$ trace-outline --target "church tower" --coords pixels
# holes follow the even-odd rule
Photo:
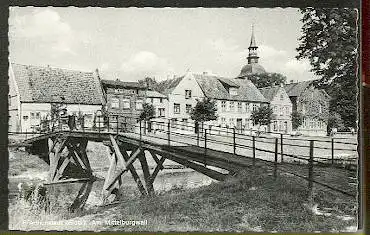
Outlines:
[[[248,64],[254,64],[254,63],[258,64],[258,60],[259,58],[257,52],[258,47],[255,40],[254,31],[254,25],[252,25],[252,33],[251,37],[250,46],[248,47],[249,53],[248,58],[247,56]]]
[[[247,64],[242,68],[238,78],[244,78],[249,76],[247,75],[255,74],[259,74],[266,73],[265,69],[259,64],[258,63],[259,57],[257,51],[258,47],[256,43],[254,31],[254,25],[252,25],[252,33],[249,48],[248,46],[249,53],[247,59]]]

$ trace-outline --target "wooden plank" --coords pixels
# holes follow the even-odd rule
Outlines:
[[[147,151],[151,154],[151,155],[157,164],[158,166],[159,164],[162,171],[163,167],[163,161],[161,164],[161,162],[158,157],[157,157],[155,153],[154,153],[150,150]]]
[[[61,184],[74,183],[78,182],[91,181],[96,179],[93,178],[82,178],[78,179],[70,179],[60,180],[56,182],[52,182],[44,183],[44,185],[50,185]]]
[[[133,164],[129,164],[131,165],[128,165],[128,168],[138,187],[138,188],[142,195],[147,195],[147,193],[137,172]],[[128,161],[130,158],[130,156],[128,155],[126,150],[125,150],[123,145],[121,143],[120,148],[121,152],[125,161]]]
[[[113,152],[110,158],[110,164],[107,175],[105,178],[105,181],[103,187],[104,190],[107,190],[112,178],[113,178],[114,172],[116,168],[116,154],[114,153]]]
[[[61,154],[64,149],[66,146],[67,140],[68,142],[68,137],[62,141],[57,150],[55,154],[51,154],[53,155],[50,160],[50,169],[49,173],[50,181],[54,181],[55,175],[57,171]]]
[[[180,157],[181,155],[171,153],[157,152],[157,154],[162,155],[167,158],[180,164],[186,166],[199,172],[219,181],[220,181],[224,180],[227,175],[224,174],[208,168],[201,165],[187,160]]]
[[[58,168],[55,178],[57,180],[59,180],[62,176],[65,169],[68,165],[70,162],[71,155],[74,153],[69,153],[68,156],[65,157],[63,162],[59,168]]]
[[[146,158],[146,157],[143,151],[139,154],[139,160],[141,164],[143,172],[144,178],[146,184],[146,188],[149,196],[154,194],[154,190],[148,165]]]
[[[112,181],[110,181],[109,185],[106,190],[110,190],[116,181],[120,178],[122,174],[126,172],[128,169],[127,167],[133,163],[140,154],[142,152],[141,148],[138,148],[131,156],[130,158],[114,177]],[[111,142],[116,155],[119,156],[123,158],[122,154],[115,140],[111,134],[110,136]]]
[[[162,157],[159,161],[159,162],[152,174],[150,178],[151,182],[152,185],[156,177],[159,172],[159,171],[163,169],[163,164],[166,158]]]

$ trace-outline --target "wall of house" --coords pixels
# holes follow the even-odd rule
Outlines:
[[[19,93],[17,89],[16,81],[15,81],[13,72],[11,66],[9,69],[9,84],[8,103],[8,107],[9,115],[8,113],[9,118],[8,123],[8,131],[15,132],[20,131],[20,124],[21,126],[20,119],[20,100]]]
[[[297,111],[301,113],[304,117],[303,124],[296,130],[305,135],[318,136],[325,136],[327,133],[327,121],[329,117],[329,99],[321,90],[310,87],[303,92],[297,99]]]
[[[277,132],[288,133],[292,131],[292,125],[291,116],[293,105],[291,101],[284,88],[280,88],[273,99],[272,99],[270,103],[270,107],[273,109],[274,119],[273,119],[271,124],[270,125],[270,131],[275,132]]]
[[[30,132],[35,131],[40,124],[42,120],[47,118],[47,116],[50,116],[51,108],[51,103],[21,103],[21,124],[22,128],[21,129],[24,133],[25,131]],[[102,106],[100,105],[88,105],[70,104],[66,104],[67,114],[68,116],[73,114],[78,115],[80,111],[85,117],[85,127],[91,127],[93,124],[94,117],[97,112],[101,110]]]
[[[178,120],[173,123],[184,121],[186,126],[186,122],[190,122],[190,115],[186,111],[186,104],[191,105],[192,109],[196,104],[198,99],[204,98],[204,94],[196,81],[193,75],[189,73],[185,76],[173,91],[169,95],[169,100],[168,104],[169,114],[168,116],[170,119],[174,119]],[[175,113],[174,104],[180,104],[180,113]],[[185,95],[185,90],[191,90],[191,97],[186,99]]]
[[[145,90],[141,89],[133,88],[127,88],[121,87],[117,89],[106,87],[105,88],[107,99],[106,109],[108,113],[111,120],[112,120],[111,125],[114,128],[116,128],[117,123],[112,123],[117,122],[116,117],[118,115],[119,128],[126,129],[132,129],[137,123],[140,114],[142,110],[137,108],[137,102],[140,101],[143,103],[145,102]],[[119,103],[118,102],[118,107],[113,107],[112,103],[113,99],[118,99]],[[124,108],[124,100],[129,100],[130,104],[129,108]]]
[[[225,100],[217,100],[218,118],[212,124],[217,126],[224,127],[231,127],[229,128],[238,127],[238,119],[242,119],[241,120],[242,129],[249,129],[254,127],[251,119],[251,115],[253,108],[258,109],[261,104],[257,103],[237,101]],[[221,104],[225,101],[226,108]],[[238,106],[239,102],[241,105],[241,110]]]
[[[168,99],[164,97],[161,98],[157,97],[147,97],[146,102],[149,103],[153,104],[156,113],[156,117],[151,120],[152,129],[157,130],[166,130],[168,121],[168,111],[169,113],[168,106]],[[164,109],[164,116],[161,117],[160,114],[159,109]]]

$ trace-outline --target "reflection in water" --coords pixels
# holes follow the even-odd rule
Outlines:
[[[69,208],[69,211],[73,212],[77,209],[78,209],[82,210],[85,205],[90,194],[92,189],[93,183],[95,181],[87,181],[81,185],[81,187],[75,199],[72,204]]]

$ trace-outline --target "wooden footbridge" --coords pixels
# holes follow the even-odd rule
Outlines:
[[[65,182],[72,179],[93,179],[93,172],[86,149],[88,141],[101,142],[110,148],[109,160],[110,164],[103,188],[104,199],[113,194],[117,194],[119,189],[122,185],[122,175],[129,172],[135,181],[140,192],[144,196],[154,195],[153,183],[160,171],[164,169],[163,164],[166,158],[217,180],[223,180],[228,175],[233,175],[244,169],[251,167],[262,166],[270,168],[272,176],[277,177],[278,171],[287,173],[291,175],[300,177],[308,181],[308,187],[312,188],[314,183],[350,196],[355,197],[357,189],[355,183],[347,182],[353,188],[344,188],[317,181],[314,177],[314,165],[316,170],[315,175],[320,171],[319,166],[326,163],[325,167],[338,167],[334,152],[339,150],[351,152],[355,155],[353,162],[357,163],[356,143],[348,143],[341,141],[335,142],[353,146],[349,148],[334,148],[332,139],[328,144],[333,148],[331,149],[319,144],[316,148],[331,151],[332,154],[325,158],[314,154],[314,142],[320,140],[310,140],[296,139],[301,144],[292,144],[293,139],[283,139],[283,135],[265,137],[261,136],[257,137],[240,133],[234,129],[228,130],[206,129],[201,133],[194,134],[194,132],[182,127],[174,127],[168,123],[166,130],[149,130],[143,127],[141,122],[130,130],[123,131],[110,126],[108,121],[108,125],[101,128],[83,128],[68,130],[62,128],[38,133],[29,133],[28,137],[16,146],[26,146],[27,151],[37,155],[49,164],[49,179],[51,183]],[[154,170],[150,172],[147,159],[148,155],[152,157],[156,163]],[[139,161],[142,169],[143,181],[139,177],[139,172],[133,165],[134,161]],[[300,154],[290,148],[295,146],[303,147],[308,154]],[[343,174],[348,177],[348,172],[356,172],[356,169],[343,169]],[[356,173],[351,173],[351,177],[356,181]],[[336,176],[339,180],[343,180],[341,173]],[[304,140],[309,145],[303,145]],[[308,174],[299,174],[303,171]],[[291,157],[293,161],[286,160]]]

